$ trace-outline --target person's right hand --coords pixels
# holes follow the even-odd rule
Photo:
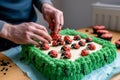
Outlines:
[[[0,35],[2,37],[12,41],[15,43],[20,44],[30,44],[39,45],[38,42],[34,41],[37,40],[43,42],[49,43],[52,39],[48,33],[46,28],[43,26],[33,22],[28,22],[30,23],[23,23],[18,25],[14,25],[8,24],[6,23],[3,28]]]

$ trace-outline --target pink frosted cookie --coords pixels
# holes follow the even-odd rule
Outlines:
[[[112,37],[112,34],[108,33],[104,34],[103,34],[99,37],[106,40],[111,41]]]
[[[105,26],[101,26],[103,25],[99,26],[97,25],[93,27],[93,33],[96,34],[97,32],[97,30],[101,30],[105,29]]]
[[[110,31],[104,30],[97,30],[97,34],[99,38],[102,34],[110,33],[108,32]]]

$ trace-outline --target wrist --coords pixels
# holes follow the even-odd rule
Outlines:
[[[11,24],[5,23],[3,26],[3,27],[0,33],[0,37],[8,39],[10,38],[10,36],[12,29],[12,25]]]
[[[42,14],[44,11],[44,9],[48,8],[53,7],[53,4],[51,3],[44,2],[46,3],[43,3],[41,8]]]

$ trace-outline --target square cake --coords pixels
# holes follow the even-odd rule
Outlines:
[[[21,53],[24,59],[29,62],[33,64],[48,80],[80,80],[86,75],[92,72],[92,71],[102,67],[112,62],[113,62],[116,57],[116,48],[114,44],[111,44],[111,42],[98,38],[91,36],[89,36],[85,34],[78,32],[72,29],[63,29],[65,30],[61,30],[60,33],[62,35],[62,39],[66,37],[64,36],[69,36],[72,40],[73,41],[69,44],[67,44],[68,42],[63,43],[65,44],[59,43],[63,45],[61,45],[49,44],[50,48],[48,50],[44,50],[40,48],[30,44],[28,45],[22,45],[22,49]],[[80,39],[76,40],[74,40],[75,37],[73,36],[78,35],[80,36]],[[81,45],[80,40],[82,40],[86,42],[86,44]],[[68,46],[67,51],[65,51],[64,46]],[[54,54],[50,54],[52,53],[51,51],[53,50],[57,52]],[[79,45],[75,44],[78,43]],[[88,47],[91,46],[93,47]]]

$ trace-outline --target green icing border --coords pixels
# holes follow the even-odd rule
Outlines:
[[[90,73],[94,70],[104,66],[105,65],[111,63],[116,57],[116,48],[114,44],[112,44],[108,41],[106,41],[102,39],[91,36],[92,40],[97,43],[101,44],[104,47],[101,50],[94,52],[93,53],[88,55],[89,56],[81,57],[77,59],[73,62],[65,59],[66,60],[62,59],[60,60],[53,58],[49,57],[51,56],[46,55],[41,51],[37,48],[32,45],[22,45],[22,49],[21,53],[22,55],[28,62],[33,63],[36,68],[47,77],[48,80],[80,80],[86,75]],[[65,35],[75,35],[75,34],[79,35],[83,38],[87,38],[88,37],[87,35],[76,31],[72,29],[65,29],[60,31],[60,34]]]

